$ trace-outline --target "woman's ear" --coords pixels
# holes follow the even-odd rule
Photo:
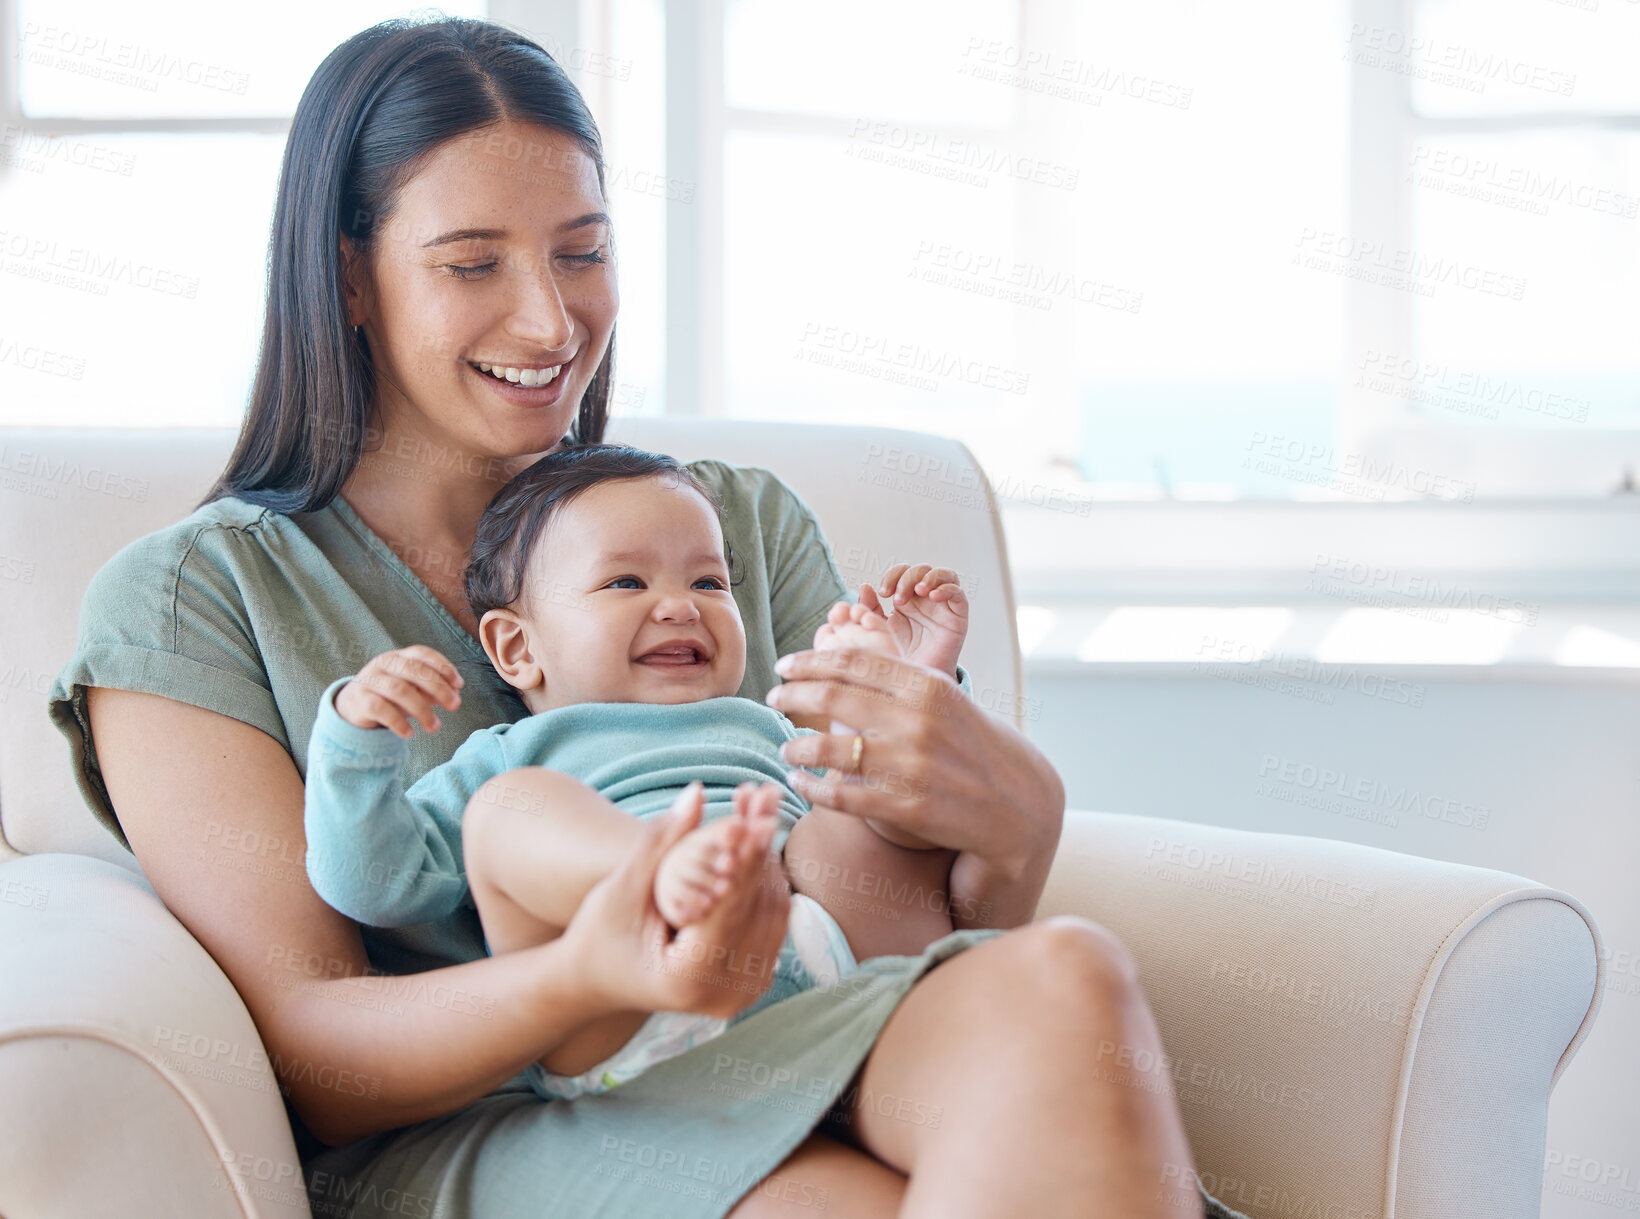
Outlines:
[[[479,623],[479,639],[497,672],[511,685],[521,692],[545,688],[545,674],[535,658],[525,624],[508,609],[491,609],[484,614]]]
[[[364,259],[352,241],[342,234],[339,239],[341,265],[348,324],[353,327],[362,324],[368,317],[370,310],[370,275]]]

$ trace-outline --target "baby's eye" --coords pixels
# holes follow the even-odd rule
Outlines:
[[[723,590],[726,586],[715,576],[701,577],[695,584],[706,583],[711,585],[714,589]]]
[[[631,582],[626,586],[637,588],[642,586],[642,582],[637,577],[627,576],[623,576],[610,581],[606,587],[614,587],[620,585],[624,582]]]

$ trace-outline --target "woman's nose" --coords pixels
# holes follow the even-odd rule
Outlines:
[[[522,286],[508,328],[515,335],[554,351],[567,347],[574,335],[574,325],[549,261],[537,256],[524,267],[527,273],[519,277]]]

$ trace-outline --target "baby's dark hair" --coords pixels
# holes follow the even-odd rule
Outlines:
[[[464,574],[464,593],[477,619],[490,610],[512,606],[521,599],[530,552],[555,513],[589,488],[613,480],[667,476],[703,495],[723,524],[723,503],[693,472],[674,458],[619,444],[593,444],[565,448],[543,457],[508,481],[491,501],[478,522],[476,537]],[[730,568],[732,585],[735,556],[725,537],[726,561]]]

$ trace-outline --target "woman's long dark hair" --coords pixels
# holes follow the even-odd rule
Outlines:
[[[523,35],[482,20],[447,18],[434,21],[390,20],[355,34],[327,56],[308,84],[295,111],[282,165],[270,245],[266,317],[259,360],[246,417],[228,465],[201,504],[232,495],[284,513],[316,511],[334,500],[364,453],[376,383],[370,357],[347,318],[338,235],[344,235],[368,258],[377,226],[390,215],[397,194],[428,155],[447,140],[510,119],[560,131],[574,138],[596,167],[601,194],[606,188],[601,136],[579,90],[546,51]],[[615,347],[613,330],[607,350],[589,385],[565,445],[599,443],[607,421]]]

